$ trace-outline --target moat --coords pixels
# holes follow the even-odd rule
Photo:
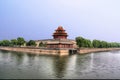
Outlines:
[[[120,75],[119,77],[120,71],[120,51],[101,52],[95,53],[86,54],[80,55],[79,54],[63,57],[53,56],[49,56],[28,54],[17,52],[4,51],[0,51],[0,79],[120,79]]]

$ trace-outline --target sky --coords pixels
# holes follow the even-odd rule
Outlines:
[[[120,0],[0,0],[0,40],[8,39],[9,40],[19,37],[23,37],[27,40],[30,40],[51,39],[53,38],[52,35],[55,29],[57,29],[57,27],[61,25],[65,29],[69,36],[67,37],[70,39],[75,39],[75,37],[80,36],[91,40],[95,39],[102,40],[110,42],[120,42]]]

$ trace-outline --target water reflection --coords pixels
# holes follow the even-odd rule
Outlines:
[[[11,52],[11,59],[13,62],[13,59],[15,63],[17,66],[22,65],[22,64],[24,60],[24,53],[16,52]],[[17,62],[15,62],[15,61],[16,61]]]
[[[92,70],[94,64],[93,59],[94,55],[92,54],[87,54],[83,55],[79,57],[78,56],[76,62],[77,60],[76,64],[77,63],[76,67],[78,71],[79,68],[79,71],[83,73],[84,72],[88,72]]]
[[[55,59],[54,57],[53,64],[53,70],[55,73],[56,77],[60,78],[64,77],[66,70],[68,61],[68,57],[56,57]]]
[[[69,59],[67,65],[67,70],[73,71],[75,69],[76,65],[77,56],[75,55],[71,55],[73,56],[69,56]]]
[[[34,65],[35,60],[35,56],[37,55],[31,54],[27,54],[28,60],[28,65],[30,66]]]
[[[119,50],[118,50],[109,51],[112,53],[115,54],[120,54],[119,52],[120,52]]]
[[[1,49],[0,53],[4,53],[5,54],[1,54],[0,57],[1,57],[0,60],[2,64],[6,64],[10,62],[11,61],[10,58],[10,52],[2,50]]]
[[[104,52],[95,53],[80,55],[74,55],[65,57],[51,56],[41,56],[32,54],[28,54],[24,53],[16,52],[0,51],[0,78],[6,79],[4,78],[17,79],[54,79],[75,79],[99,79],[113,78],[120,78],[118,74],[120,74],[120,51],[115,52],[117,54],[114,54],[114,52]]]
[[[8,59],[9,55],[9,52],[7,51],[1,50],[0,53],[5,53],[0,55],[2,56],[0,57],[7,59]]]

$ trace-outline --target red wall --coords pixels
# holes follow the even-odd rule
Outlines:
[[[67,37],[63,36],[54,36],[54,39],[67,39]]]
[[[73,48],[73,45],[71,44],[51,44],[47,45],[47,48]]]

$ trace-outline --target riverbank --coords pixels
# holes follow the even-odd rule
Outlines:
[[[19,52],[24,52],[33,54],[46,55],[51,55],[62,56],[66,56],[70,54],[70,49],[47,49],[43,48],[45,49],[39,48],[35,48],[21,47],[0,47],[0,50],[14,51]],[[78,55],[79,54],[83,54],[95,52],[103,52],[107,51],[120,50],[120,48],[82,48],[79,50],[77,50]]]
[[[120,48],[83,48],[77,51],[79,52],[77,53],[82,54],[90,53],[97,52],[104,52],[109,51],[120,50]]]

